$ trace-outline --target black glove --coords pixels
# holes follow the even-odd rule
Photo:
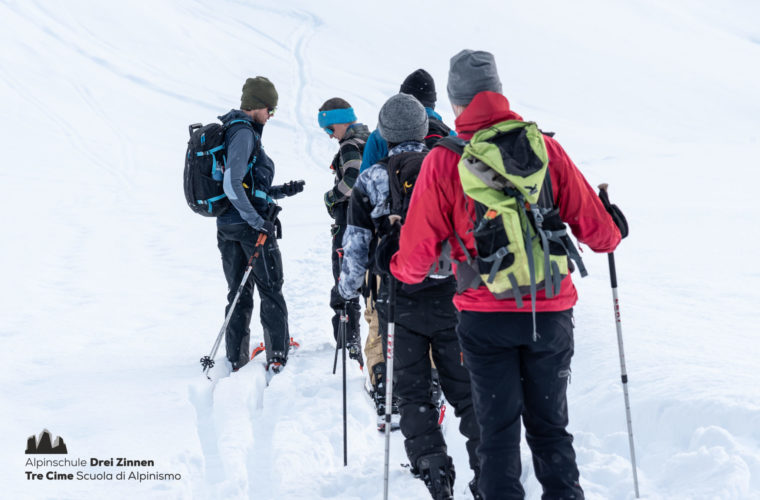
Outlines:
[[[377,246],[375,253],[375,264],[379,273],[389,275],[390,273],[390,264],[392,256],[399,250],[399,242],[400,224],[394,224],[390,233],[381,239]]]
[[[289,197],[299,193],[303,191],[305,183],[302,179],[298,181],[291,181],[283,184],[281,188],[284,195]]]
[[[340,294],[338,290],[338,286],[336,285],[331,289],[330,300],[330,307],[335,310],[340,310],[344,308],[346,301]]]
[[[260,228],[257,229],[258,231],[267,235],[267,236],[271,236],[275,235],[275,224],[270,221],[265,220]]]
[[[335,219],[334,211],[335,201],[335,197],[334,192],[331,190],[325,193],[324,197],[324,201],[327,211],[331,218]]]
[[[610,203],[607,191],[607,185],[605,184],[600,185],[599,196],[605,208],[612,218],[614,222],[620,230],[622,238],[626,238],[629,233],[628,223],[624,215],[617,205]]]

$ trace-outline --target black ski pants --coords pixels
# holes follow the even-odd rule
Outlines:
[[[538,337],[534,342],[532,317],[530,313],[490,313],[462,311],[457,330],[464,354],[464,359],[471,376],[475,409],[481,431],[481,443],[477,450],[481,466],[479,487],[486,500],[523,499],[525,493],[520,481],[521,470],[520,455],[521,418],[526,430],[526,439],[532,453],[535,474],[543,488],[543,499],[584,499],[584,493],[580,486],[572,435],[567,432],[568,416],[566,392],[574,346],[572,309],[563,311],[536,313]]]
[[[345,301],[340,295],[338,291],[338,284],[341,270],[338,249],[342,249],[343,245],[343,237],[347,226],[334,224],[333,227],[332,250],[332,268],[334,280],[334,285],[331,291],[330,305],[334,312],[332,319],[334,337],[338,343],[338,334],[340,321],[340,317],[343,307],[347,307],[348,317],[348,321],[347,340],[349,344],[353,343],[360,344],[360,329],[361,307],[358,298]]]
[[[248,363],[250,352],[250,324],[253,308],[253,292],[254,284],[258,289],[260,300],[260,317],[268,362],[277,357],[284,363],[287,359],[289,340],[287,308],[282,294],[283,272],[280,250],[274,237],[268,237],[258,257],[254,259],[252,271],[244,287],[226,332],[226,347],[227,357],[236,369]],[[253,253],[259,233],[245,223],[217,226],[218,247],[221,253],[223,268],[228,286],[227,305],[225,309],[225,316],[229,310],[242,280],[250,257]]]
[[[399,396],[400,426],[405,439],[406,452],[412,466],[416,468],[418,459],[424,455],[447,452],[446,444],[438,422],[438,412],[431,400],[432,390],[431,355],[438,371],[441,389],[460,420],[459,430],[467,438],[466,445],[471,469],[479,471],[478,458],[476,452],[480,437],[471,396],[470,377],[462,362],[461,349],[456,335],[457,313],[452,301],[456,285],[452,282],[408,294],[397,284],[393,378],[394,382],[394,393]],[[378,314],[385,348],[387,344],[387,331],[388,317],[387,298],[388,280],[385,276],[378,301]]]

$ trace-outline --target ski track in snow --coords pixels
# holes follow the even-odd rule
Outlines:
[[[348,468],[343,468],[342,399],[341,357],[335,375],[331,374],[334,351],[331,328],[314,329],[314,325],[329,325],[330,314],[321,280],[331,276],[321,271],[320,279],[309,280],[310,285],[286,292],[289,310],[307,311],[306,315],[291,316],[291,333],[303,346],[290,357],[285,371],[273,377],[270,385],[265,387],[263,364],[256,359],[231,376],[221,378],[213,384],[202,380],[190,386],[189,395],[196,412],[197,430],[204,458],[204,480],[196,485],[196,495],[206,498],[368,499],[381,497],[384,436],[376,431],[373,406],[364,395],[364,375],[353,361],[347,360],[348,378]],[[423,498],[427,494],[424,485],[399,464],[406,463],[400,431],[393,433],[393,451],[391,463],[392,489],[399,496],[403,490],[415,492],[413,498]],[[312,268],[315,261],[330,257],[324,250],[330,239],[324,237],[322,242],[286,264],[286,275],[302,275]],[[461,477],[469,481],[463,439],[447,435],[453,454],[459,461]],[[444,429],[457,428],[456,419],[450,411]],[[254,313],[252,336],[261,330]]]

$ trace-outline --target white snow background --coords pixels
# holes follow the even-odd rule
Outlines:
[[[362,390],[363,374],[349,366],[349,467],[342,465],[341,378],[331,374],[333,350],[328,299],[331,284],[329,223],[321,198],[333,181],[328,166],[337,147],[316,124],[316,110],[325,99],[340,95],[353,104],[360,119],[374,128],[379,108],[411,71],[422,66],[436,78],[439,112],[454,125],[445,90],[449,58],[464,47],[494,52],[505,92],[515,111],[553,132],[593,185],[609,181],[611,197],[627,214],[632,232],[616,253],[641,497],[652,499],[760,499],[760,357],[757,187],[760,146],[760,4],[752,0],[516,2],[179,1],[125,2],[0,0],[0,194],[0,386],[0,497],[11,499],[191,498],[250,499],[381,499],[384,438],[374,428],[374,413]],[[279,90],[280,104],[262,139],[277,167],[276,182],[306,179],[304,193],[282,201],[284,285],[292,333],[303,346],[266,390],[261,365],[255,362],[210,389],[197,360],[208,352],[222,322],[226,289],[212,221],[189,212],[181,190],[188,124],[209,121],[237,105],[245,77],[267,75]],[[576,280],[581,299],[576,308],[576,352],[568,397],[582,484],[589,499],[630,499],[633,490],[607,259],[585,250],[590,277]],[[70,457],[154,459],[153,472],[182,474],[181,481],[32,481],[25,479],[25,439],[45,428],[66,441]],[[393,433],[390,496],[399,499],[427,499],[425,485],[407,472],[401,433]],[[450,411],[445,432],[457,469],[456,498],[469,498],[465,445]],[[524,480],[528,499],[541,498],[528,453],[523,447]],[[252,322],[252,343],[262,340],[257,311]]]

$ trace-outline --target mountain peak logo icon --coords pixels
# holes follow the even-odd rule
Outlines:
[[[54,442],[51,437],[51,433],[46,429],[43,429],[39,436],[30,436],[27,441],[26,454],[67,454],[67,447],[63,440],[60,436],[56,436]]]

